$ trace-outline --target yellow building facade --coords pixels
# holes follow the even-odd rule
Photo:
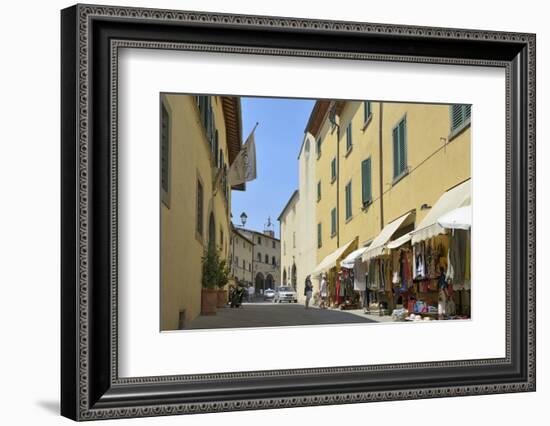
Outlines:
[[[356,101],[318,101],[314,107],[306,130],[312,133],[316,139],[317,157],[315,174],[320,190],[320,196],[314,207],[317,227],[317,263],[321,261],[340,247],[357,238],[357,247],[366,246],[380,233],[384,226],[407,213],[411,213],[393,237],[398,236],[413,230],[443,193],[471,177],[471,148],[470,107],[465,105],[422,104]]]
[[[231,231],[230,215],[231,207],[231,190],[227,181],[227,172],[241,145],[240,101],[233,97],[163,94],[160,101],[161,143],[160,209],[161,225],[160,251],[161,273],[161,311],[160,330],[171,330],[180,329],[199,315],[201,310],[202,268],[201,259],[209,245],[216,248],[221,259],[229,259]]]

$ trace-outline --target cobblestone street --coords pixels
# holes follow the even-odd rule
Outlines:
[[[320,309],[314,306],[306,310],[303,304],[258,302],[256,303],[245,303],[239,308],[231,308],[227,307],[218,309],[217,315],[207,316],[200,316],[190,322],[185,329],[235,328],[250,327],[311,325],[357,323],[371,323],[378,322],[362,314],[354,313],[338,309]]]

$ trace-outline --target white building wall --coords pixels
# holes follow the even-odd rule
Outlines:
[[[299,235],[297,235],[297,218],[299,217],[299,213],[297,210],[299,199],[299,193],[289,201],[288,204],[280,217],[281,249],[281,269],[280,273],[281,281],[281,285],[291,285],[292,267],[296,263],[299,256]]]
[[[301,302],[305,300],[304,292],[305,278],[316,268],[316,246],[315,213],[316,198],[315,185],[316,180],[315,173],[315,139],[310,133],[306,133],[299,157],[299,201],[296,208],[297,213],[296,222],[297,233],[296,237],[298,249],[297,262],[297,287],[298,297]],[[314,293],[318,290],[316,281],[312,277],[312,282],[314,286]]]

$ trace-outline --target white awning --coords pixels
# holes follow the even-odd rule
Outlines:
[[[347,243],[325,257],[317,266],[312,273],[314,276],[318,275],[322,272],[330,269],[336,266],[336,263],[342,256],[352,243],[353,243],[357,240],[355,238]]]
[[[471,180],[467,180],[444,193],[433,206],[427,215],[420,223],[415,230],[411,232],[413,245],[414,244],[440,234],[445,233],[445,229],[436,222],[443,215],[457,208],[471,204]]]
[[[386,246],[389,249],[395,249],[401,246],[411,240],[411,238],[412,238],[410,233],[408,233],[400,237],[395,240],[389,242]]]
[[[349,269],[353,269],[355,265],[356,260],[361,257],[364,252],[368,249],[368,246],[364,247],[362,247],[350,253],[346,258],[341,261],[340,265],[345,268]]]
[[[362,256],[362,260],[365,261],[382,254],[385,246],[392,236],[403,223],[411,214],[411,212],[409,212],[404,215],[386,225],[378,235],[373,241],[369,247]]]
[[[471,228],[472,220],[472,211],[471,206],[464,206],[453,210],[445,214],[438,219],[437,222],[441,227],[451,229],[460,229],[467,230]]]

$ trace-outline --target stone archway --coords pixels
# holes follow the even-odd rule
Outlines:
[[[275,285],[273,276],[270,274],[269,273],[266,277],[265,282],[265,286],[266,290],[267,288],[274,289]]]
[[[295,264],[293,264],[291,274],[291,284],[294,290],[295,292],[297,288],[297,269]]]
[[[287,281],[287,273],[286,268],[287,267],[283,268],[283,275],[282,284],[283,286],[286,285]]]
[[[258,272],[255,278],[255,285],[256,293],[259,294],[265,290],[265,282],[264,275],[260,272]]]

